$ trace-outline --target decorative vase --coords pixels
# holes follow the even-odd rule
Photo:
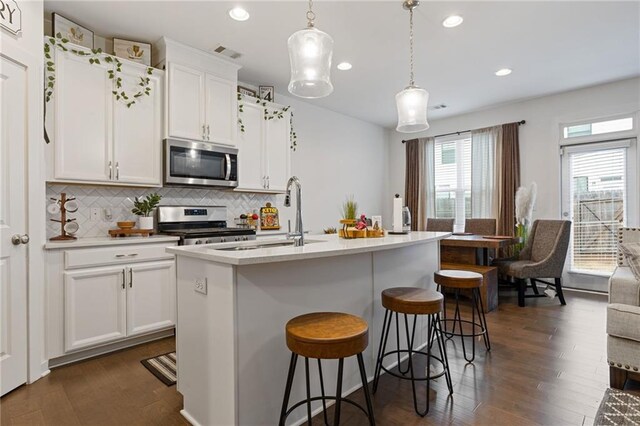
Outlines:
[[[139,226],[137,227],[140,229],[146,230],[155,228],[154,227],[154,218],[151,216],[148,217],[144,216],[139,216],[138,221]]]

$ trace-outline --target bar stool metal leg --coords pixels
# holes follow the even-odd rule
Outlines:
[[[293,381],[298,355],[294,353],[292,353],[288,374],[287,379],[281,412],[281,414],[279,422],[279,426],[284,426],[284,422],[286,417],[287,408],[290,396]]]
[[[334,425],[339,426],[340,420],[340,413],[342,396],[341,395],[342,391],[343,369],[344,359],[340,357],[338,367],[338,374],[336,394],[336,404],[334,418]]]
[[[363,393],[364,392],[370,426],[375,426],[375,422],[372,405],[371,398],[369,391],[367,378],[364,363],[362,354],[360,352],[357,357],[363,389]]]
[[[434,328],[436,335],[436,339],[438,342],[439,349],[443,362],[445,370],[445,377],[449,391],[449,394],[453,394],[453,389],[451,375],[450,373],[448,357],[446,351],[446,344],[443,332],[442,331],[442,324],[441,319],[439,314],[437,314],[434,323]]]
[[[477,307],[478,311],[479,321],[482,329],[484,342],[486,347],[487,351],[491,351],[491,345],[490,343],[488,327],[486,321],[482,299],[478,293],[477,299],[478,303]],[[479,289],[478,292],[479,294]]]
[[[322,368],[321,363],[321,359],[317,359],[318,365],[319,376],[321,391],[323,410],[323,414],[325,425],[328,426],[328,417],[325,396],[325,392],[323,378]]]
[[[399,323],[398,325],[399,319],[399,313],[396,312],[396,348],[399,349],[400,347],[400,340]],[[408,371],[409,366],[407,369],[403,371],[401,365],[401,355],[399,351],[397,354],[397,367],[400,374],[405,375]],[[405,324],[406,326],[407,317],[408,316],[404,315]]]
[[[384,356],[386,348],[389,331],[391,324],[393,313],[387,309],[385,310],[385,314],[378,353],[376,361],[376,368],[374,374],[373,394],[376,393],[380,375],[382,368],[382,363]]]

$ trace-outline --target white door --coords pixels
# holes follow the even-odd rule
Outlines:
[[[162,117],[162,77],[155,75],[146,75],[149,80],[150,94],[141,96],[136,99],[136,103],[129,107],[121,100],[113,99],[114,107],[114,179],[120,182],[125,183],[152,185],[161,185],[161,179]],[[123,64],[121,77],[123,88],[129,93],[137,93],[139,89],[141,71],[139,67],[131,67]]]
[[[224,144],[235,145],[236,141],[237,121],[237,102],[236,83],[207,74],[206,76],[205,91],[206,106],[205,107],[206,117],[205,121],[206,127],[206,137],[207,141]]]
[[[188,67],[173,63],[170,63],[168,73],[168,85],[169,89],[168,102],[169,109],[168,114],[168,132],[170,137],[185,138],[190,139],[201,140],[205,139],[205,120],[204,89],[205,85],[203,72]]]
[[[54,175],[56,179],[89,181],[110,181],[114,172],[112,161],[112,94],[113,86],[107,72],[113,66],[105,63],[91,65],[86,58],[67,52],[57,51],[56,56],[56,79],[54,96],[52,100],[55,128],[53,141],[55,148]]]
[[[635,206],[637,194],[635,140],[622,140],[563,147],[562,166],[562,192],[563,218],[572,221],[572,237],[567,262],[569,271],[581,274],[606,277],[612,273],[616,266],[617,237],[619,227],[628,226],[628,219],[636,217]],[[593,288],[594,284],[583,278],[569,284],[576,287],[606,291],[606,279],[600,280],[599,287]]]
[[[176,276],[175,261],[167,261],[144,263],[129,267],[127,271],[127,335],[130,336],[169,327],[175,325],[176,291]]]
[[[267,167],[267,186],[270,191],[285,191],[287,182],[290,176],[290,112],[285,112],[283,118],[279,119],[266,120],[265,137],[265,147]]]
[[[64,311],[65,335],[65,351],[70,351],[116,340],[126,336],[126,302],[125,267],[94,268],[68,272],[64,273],[65,306]]]
[[[245,103],[241,115],[242,122],[244,127],[244,132],[239,132],[238,145],[239,150],[238,155],[238,176],[239,180],[238,187],[239,190],[265,190],[266,182],[266,174],[264,165],[263,138],[264,119],[263,118],[263,108],[256,104]]]
[[[6,57],[0,55],[0,395],[3,395],[27,381],[27,251],[24,242],[29,242],[25,236],[27,215],[25,190],[26,174],[25,150],[27,145],[26,123],[27,119],[27,69]],[[12,243],[14,236],[18,237],[17,244]]]

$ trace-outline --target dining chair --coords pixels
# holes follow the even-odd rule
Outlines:
[[[444,219],[428,218],[427,221],[426,231],[435,232],[453,232],[454,222],[455,219]]]
[[[474,219],[465,219],[465,233],[471,233],[475,235],[486,236],[491,236],[496,235],[496,219],[478,218]]]
[[[493,262],[498,268],[500,274],[513,279],[518,291],[518,306],[525,307],[525,297],[545,297],[546,295],[539,292],[536,282],[540,282],[554,287],[561,304],[566,305],[562,289],[562,274],[569,244],[571,222],[564,220],[535,220],[525,244],[517,259],[511,260],[500,260]],[[527,284],[526,280],[530,280],[531,286],[534,294],[525,295]],[[545,281],[542,278],[553,278],[553,283]]]

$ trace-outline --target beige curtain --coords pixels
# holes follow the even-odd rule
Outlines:
[[[494,126],[486,128],[474,130],[471,133],[472,144],[471,149],[471,213],[473,218],[497,218],[499,213],[499,198],[498,194],[499,182],[500,159],[497,154],[498,147],[502,142],[502,126]]]
[[[518,123],[510,123],[502,125],[502,143],[499,143],[496,151],[498,178],[498,210],[497,235],[514,235],[515,231],[515,194],[520,184],[520,165],[519,142],[519,127]]]
[[[427,168],[427,138],[420,138],[406,141],[406,164],[405,187],[405,202],[411,214],[412,220],[412,230],[417,231],[421,231],[426,230],[427,206],[427,188],[426,184]]]

